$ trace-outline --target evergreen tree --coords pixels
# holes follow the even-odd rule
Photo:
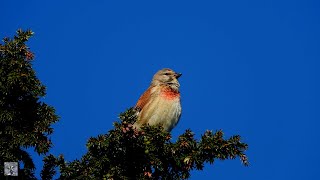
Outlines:
[[[41,98],[45,96],[45,87],[36,76],[35,72],[32,68],[32,61],[34,57],[25,43],[34,34],[30,31],[26,31],[18,30],[13,39],[4,38],[4,44],[0,44],[0,174],[0,180],[4,173],[4,162],[19,162],[23,164],[19,169],[19,177],[24,177],[27,179],[35,179],[34,172],[35,166],[32,159],[25,149],[32,148],[40,155],[47,153],[52,145],[49,135],[53,133],[52,124],[58,121],[58,117],[55,113],[54,108],[41,101]]]
[[[202,170],[205,162],[213,163],[215,159],[225,160],[226,159],[233,159],[239,157],[243,164],[247,167],[248,161],[244,151],[248,148],[247,144],[240,142],[240,136],[237,135],[225,140],[222,131],[206,131],[198,142],[194,137],[194,133],[187,129],[185,133],[179,136],[176,142],[172,142],[170,133],[163,131],[162,127],[158,126],[144,126],[141,131],[136,130],[132,126],[136,119],[132,108],[120,115],[121,122],[115,122],[115,127],[106,134],[96,137],[90,138],[87,144],[88,151],[81,159],[70,162],[66,162],[62,156],[57,158],[51,155],[45,159],[45,163],[46,167],[42,170],[43,179],[51,179],[52,176],[47,176],[48,174],[53,175],[57,166],[60,168],[60,179],[157,179],[186,179],[190,177],[190,170]]]

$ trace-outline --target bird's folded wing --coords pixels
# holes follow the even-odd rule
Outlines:
[[[152,89],[154,88],[150,87],[141,95],[141,96],[136,104],[135,109],[136,107],[136,110],[140,112],[143,108],[150,100],[153,93],[154,93]]]

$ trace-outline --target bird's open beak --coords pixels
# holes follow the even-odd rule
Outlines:
[[[183,74],[180,73],[176,73],[175,76],[177,79]]]

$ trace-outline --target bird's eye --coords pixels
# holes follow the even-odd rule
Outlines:
[[[165,75],[170,75],[170,73],[165,73]]]

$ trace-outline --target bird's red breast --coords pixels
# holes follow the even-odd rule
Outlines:
[[[167,87],[162,87],[161,91],[161,95],[165,98],[169,100],[173,100],[180,97],[180,93],[178,91],[171,89],[173,88]]]
[[[173,100],[180,97],[180,92],[176,91],[169,87],[165,86],[162,86],[158,87],[151,87],[147,89],[139,99],[136,105],[137,108],[141,110],[151,99],[151,93],[153,88],[160,88],[160,95],[166,99],[169,100]]]

